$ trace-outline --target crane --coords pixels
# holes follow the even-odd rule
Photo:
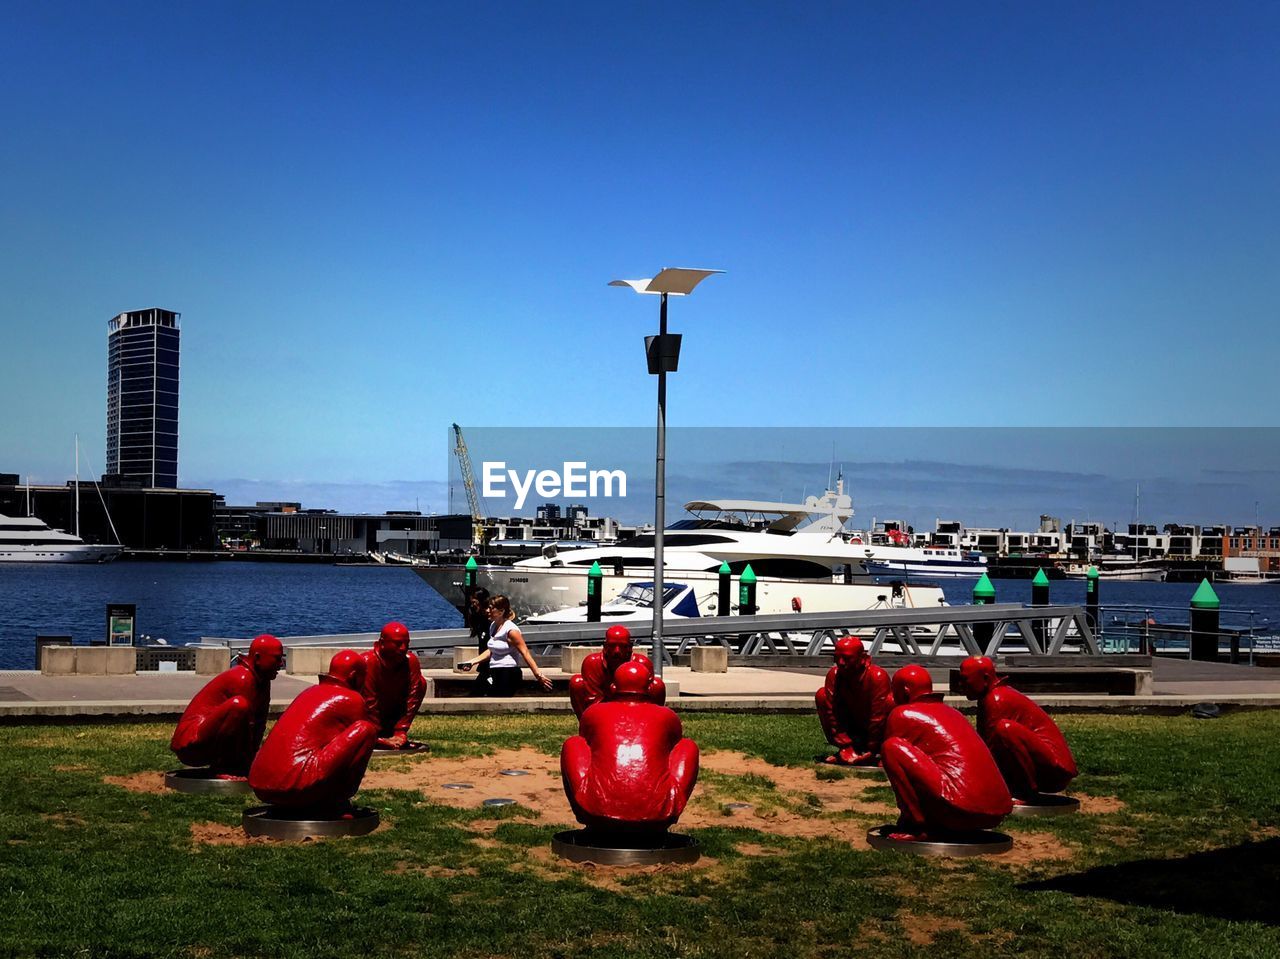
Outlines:
[[[455,436],[454,453],[458,459],[473,523],[473,547],[481,547],[483,543],[485,519],[476,487],[470,457],[460,426],[455,423],[451,425]]]

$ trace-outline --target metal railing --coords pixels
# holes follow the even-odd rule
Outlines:
[[[856,636],[868,642],[870,654],[895,653],[924,657],[943,655],[995,655],[1001,651],[1048,655],[1075,651],[1087,655],[1102,655],[1082,606],[1029,607],[1014,603],[979,606],[943,606],[925,609],[875,609],[834,612],[666,619],[663,628],[668,655],[680,655],[699,645],[720,644],[741,655],[819,655],[830,650],[841,636]],[[521,630],[532,652],[545,653],[570,645],[599,644],[608,622],[565,625],[523,626]],[[428,656],[449,654],[455,646],[474,646],[476,642],[467,629],[417,631],[411,635],[411,649]],[[369,647],[377,637],[376,632],[282,638],[285,646]],[[650,638],[652,623],[645,620],[626,623],[635,641],[641,645]],[[201,641],[245,649],[249,640],[206,638]]]
[[[1191,657],[1193,632],[1190,625],[1190,615],[1188,606],[1145,604],[1109,604],[1099,606],[1098,640],[1105,653],[1139,652],[1153,655]],[[1221,609],[1217,637],[1219,654],[1228,654],[1231,662],[1247,661],[1251,666],[1255,661],[1255,652],[1280,652],[1280,638],[1276,625],[1258,611]]]

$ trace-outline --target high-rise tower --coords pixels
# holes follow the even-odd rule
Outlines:
[[[109,321],[108,349],[106,472],[140,480],[150,487],[177,488],[180,313],[156,308],[120,314]]]

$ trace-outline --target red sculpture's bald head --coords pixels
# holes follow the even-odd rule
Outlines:
[[[328,676],[337,682],[350,688],[358,690],[361,686],[364,678],[365,668],[363,660],[360,654],[353,650],[341,650],[333,656],[329,665]]]
[[[629,630],[621,624],[615,624],[607,630],[603,647],[603,653],[607,674],[612,674],[623,664],[630,660],[633,654],[632,638]]]
[[[855,674],[861,673],[865,668],[869,660],[863,643],[859,639],[852,637],[843,637],[835,642],[834,654],[836,665],[841,671],[850,670]]]
[[[646,699],[651,678],[649,670],[641,663],[632,661],[623,663],[615,672],[611,689],[613,698],[617,700]]]
[[[383,627],[375,644],[379,657],[385,664],[392,665],[406,662],[406,656],[408,652],[410,643],[410,634],[407,628],[400,622],[389,622]]]
[[[284,652],[282,644],[278,638],[268,634],[263,634],[252,639],[247,658],[250,668],[258,675],[268,680],[273,680],[277,675],[284,662]]]
[[[959,681],[961,691],[971,700],[979,699],[998,682],[993,661],[987,656],[970,656],[961,663]]]
[[[932,694],[933,690],[931,677],[923,667],[916,665],[908,665],[898,670],[892,680],[892,690],[895,703],[901,705],[915,702]]]

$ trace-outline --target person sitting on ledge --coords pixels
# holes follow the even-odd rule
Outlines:
[[[266,803],[295,808],[312,808],[338,814],[348,810],[351,797],[357,792],[379,734],[377,726],[367,718],[365,701],[360,692],[366,667],[360,652],[344,649],[333,656],[328,673],[320,678],[320,683],[300,692],[273,727],[249,771],[249,784],[257,796]]]
[[[611,683],[619,666],[629,662],[641,664],[648,671],[650,678],[645,697],[649,701],[658,705],[665,705],[666,688],[661,678],[654,677],[652,664],[648,657],[634,651],[630,631],[622,624],[615,624],[607,629],[602,651],[593,652],[584,659],[581,672],[573,676],[570,681],[570,698],[575,713],[580,719],[587,708],[608,698]]]
[[[388,749],[402,749],[408,744],[408,733],[424,698],[426,686],[418,657],[409,649],[410,637],[408,629],[400,622],[390,622],[383,627],[373,648],[363,652],[364,672],[362,689],[370,718],[379,729],[378,747]]]
[[[899,822],[889,838],[920,841],[945,839],[952,834],[992,828],[1012,811],[1012,798],[992,755],[975,730],[960,712],[942,702],[942,695],[933,693],[930,673],[916,664],[901,668],[893,677],[892,688],[896,705],[888,718],[881,762],[895,794],[900,811]]]
[[[651,674],[643,663],[626,661],[616,671],[609,698],[587,710],[581,718],[579,734],[566,740],[561,752],[561,767],[564,789],[577,820],[589,829],[638,832],[662,832],[678,820],[696,783],[699,766],[698,746],[683,735],[682,724],[673,710],[649,701]]]
[[[823,687],[816,692],[817,711],[827,741],[837,749],[836,754],[825,759],[828,763],[844,765],[875,765],[878,761],[887,718],[894,705],[888,675],[885,670],[871,662],[862,642],[854,637],[844,637],[836,641],[834,650],[835,664],[828,672]]]
[[[171,738],[170,748],[186,766],[207,766],[221,778],[244,779],[263,739],[270,700],[270,685],[283,665],[284,653],[281,642],[274,636],[263,634],[253,640],[247,654],[238,657],[233,665],[206,684],[193,698],[184,712]]]
[[[1007,679],[998,678],[992,660],[984,656],[972,656],[963,661],[960,667],[960,688],[968,699],[978,701],[977,730],[991,751],[1016,803],[1025,801],[1043,793],[1058,793],[1065,789],[1079,772],[1070,748],[1057,725],[1039,705],[1007,684]]]

